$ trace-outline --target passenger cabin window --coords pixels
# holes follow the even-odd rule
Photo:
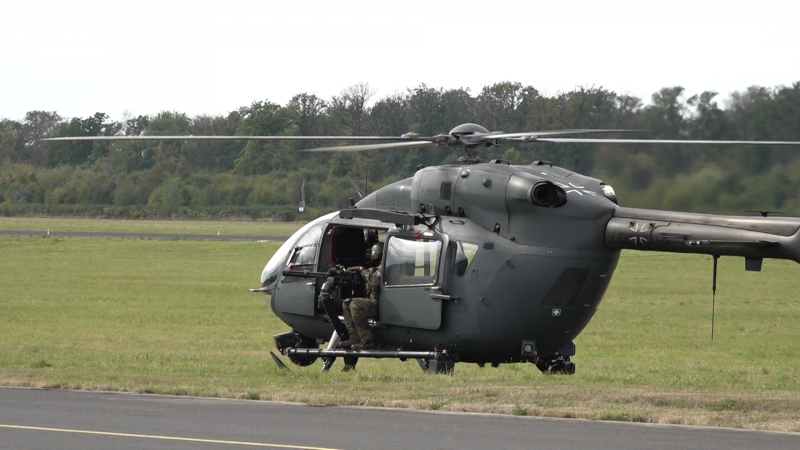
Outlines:
[[[429,239],[417,239],[402,237],[391,237],[388,241],[386,251],[386,263],[383,275],[386,286],[427,286],[436,284],[438,263],[441,252],[442,242],[437,240]]]
[[[456,255],[454,261],[454,273],[459,277],[463,276],[466,272],[474,257],[478,250],[479,246],[473,243],[460,241],[457,241],[457,246]]]

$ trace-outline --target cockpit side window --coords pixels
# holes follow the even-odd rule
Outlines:
[[[474,257],[478,250],[479,246],[473,243],[461,241],[457,241],[457,246],[456,255],[454,261],[454,273],[459,277],[463,276],[466,272]]]
[[[315,265],[315,258],[318,246],[312,245],[302,247],[298,247],[289,262],[294,270],[312,270]]]
[[[322,226],[316,227],[310,230],[301,237],[297,244],[297,247],[305,247],[311,245],[318,245],[322,234]]]
[[[287,264],[287,268],[294,270],[304,270],[315,271],[320,239],[322,236],[322,226],[313,228],[300,238]],[[300,277],[286,277],[283,282],[288,283],[302,281],[308,281]]]
[[[437,284],[437,271],[442,245],[442,241],[431,239],[417,239],[402,237],[393,237],[388,240],[386,251],[386,261],[384,273],[384,281],[387,287],[396,286],[427,286]]]
[[[272,285],[277,282],[288,258],[290,254],[294,250],[298,240],[305,236],[308,230],[322,223],[327,223],[339,213],[334,212],[313,220],[305,225],[294,235],[282,245],[274,254],[268,262],[262,272],[261,278],[262,286],[267,286]]]

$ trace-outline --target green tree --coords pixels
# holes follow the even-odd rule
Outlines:
[[[24,153],[25,145],[23,131],[23,126],[19,122],[3,119],[0,123],[0,162],[8,160],[15,162],[20,162],[24,160]]]
[[[730,135],[730,127],[723,111],[718,107],[717,102],[713,99],[719,94],[711,91],[705,91],[699,95],[695,95],[689,98],[686,103],[695,109],[693,116],[690,121],[688,133],[691,138],[696,139],[724,139]]]
[[[191,168],[202,168],[214,172],[231,170],[245,145],[245,141],[187,141],[181,150]],[[242,119],[237,110],[230,113],[227,117],[202,115],[192,118],[189,133],[196,136],[228,136],[234,134]]]
[[[287,106],[287,111],[291,124],[297,128],[299,135],[319,135],[323,130],[325,113],[327,108],[327,103],[323,100],[312,94],[303,93],[294,96],[289,102]]]
[[[291,125],[291,116],[290,111],[273,102],[267,101],[255,101],[250,107],[243,109],[241,116],[242,118],[236,130],[236,134],[241,135],[263,136],[276,135],[281,133]]]
[[[654,138],[669,139],[681,139],[684,135],[686,123],[684,119],[687,109],[682,99],[684,88],[679,86],[663,88],[658,92],[652,95],[652,104],[644,109],[645,129],[651,131]],[[657,146],[648,146],[647,151],[651,153],[662,173],[667,176],[672,176],[686,171],[692,164],[693,159],[689,156],[691,151],[684,146],[676,145],[661,145]]]
[[[153,206],[161,212],[168,214],[175,214],[179,211],[181,207],[186,206],[190,199],[188,190],[179,178],[170,178],[157,188],[152,191],[148,200],[148,205]]]
[[[500,131],[517,130],[521,128],[522,118],[515,113],[522,100],[522,87],[521,83],[515,82],[500,82],[483,88],[477,99],[478,112],[481,123],[490,130],[495,131]]]
[[[101,141],[68,141],[51,143],[47,155],[47,164],[52,167],[64,164],[79,165],[96,160],[106,155],[108,151],[108,143]],[[112,135],[116,128],[115,124],[107,123],[108,114],[98,112],[91,116],[84,119],[74,118],[67,123],[62,125],[53,133],[53,137],[68,136],[91,136]]]
[[[409,130],[424,135],[434,135],[448,132],[454,125],[445,123],[445,118],[444,109],[442,101],[442,89],[431,87],[424,83],[420,83],[417,87],[408,90],[407,101],[407,107],[409,118]]]
[[[340,134],[349,135],[363,135],[368,126],[369,115],[370,111],[367,105],[370,99],[374,96],[375,92],[371,89],[367,83],[358,83],[342,90],[340,94],[332,97],[328,111],[332,121]]]
[[[372,129],[376,135],[391,136],[399,136],[411,130],[407,119],[409,106],[407,99],[404,95],[396,93],[377,101],[371,110],[371,119]]]
[[[122,125],[122,133],[126,136],[137,136],[145,134],[149,127],[151,120],[150,116],[144,115],[140,115],[135,117],[126,117]]]
[[[62,122],[62,117],[55,112],[41,111],[36,110],[27,112],[22,127],[25,150],[24,154],[23,161],[39,166],[44,164],[46,160],[45,147],[39,140],[43,138],[50,137],[58,128]]]
[[[443,107],[443,120],[444,128],[440,131],[446,133],[454,127],[463,123],[474,122],[478,120],[478,115],[475,106],[475,101],[469,92],[469,89],[459,88],[455,89],[445,90],[441,92],[441,100]]]
[[[166,111],[162,111],[152,118],[146,132],[147,135],[156,136],[165,136],[186,135],[190,134],[191,121],[185,113]],[[182,151],[186,141],[148,141],[147,146],[157,155],[162,155],[167,158],[172,159],[178,159],[183,157]]]
[[[293,156],[286,152],[287,147],[292,145],[284,142],[268,141],[249,141],[244,147],[239,157],[234,164],[235,173],[250,175],[260,173],[267,173],[277,169],[293,167]],[[275,103],[267,101],[253,103],[250,107],[243,110],[242,119],[236,131],[237,135],[250,135],[259,136],[278,135],[290,128],[291,122],[290,111]]]
[[[680,138],[684,127],[684,116],[687,108],[681,99],[685,89],[679,85],[674,87],[662,88],[659,92],[652,95],[652,105],[644,109],[649,117],[650,130],[654,133],[656,137],[667,139],[675,139]]]

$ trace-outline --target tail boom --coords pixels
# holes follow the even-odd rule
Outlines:
[[[616,209],[606,227],[605,246],[610,249],[624,249],[703,254],[722,256],[740,256],[747,258],[747,267],[757,271],[763,258],[787,259],[800,262],[800,218],[727,216],[627,208]]]

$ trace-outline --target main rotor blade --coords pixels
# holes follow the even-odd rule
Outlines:
[[[321,152],[344,151],[362,151],[378,149],[382,149],[397,148],[419,146],[430,145],[434,145],[434,142],[424,141],[416,141],[414,142],[399,142],[374,144],[352,145],[340,146],[324,147],[301,150],[303,152]]]
[[[155,136],[147,135],[145,136],[84,136],[44,138],[39,140],[44,141],[141,141],[180,140],[204,140],[208,141],[213,140],[217,141],[238,140],[261,141],[279,141],[284,140],[307,141],[319,141],[323,140],[342,141],[427,141],[431,138],[409,137],[365,136],[195,136],[191,135],[187,136]]]
[[[360,199],[364,198],[367,195],[348,174],[347,178],[354,190],[356,191],[359,198]]]
[[[577,143],[606,143],[629,144],[686,144],[709,145],[769,145],[792,146],[800,146],[800,141],[754,141],[702,140],[663,140],[657,139],[653,140],[639,139],[594,139],[572,138],[538,138],[529,142]]]
[[[534,132],[523,132],[509,133],[489,134],[483,135],[490,139],[507,138],[519,138],[545,136],[564,135],[572,134],[593,133],[625,132],[635,132],[641,130],[615,129],[566,129],[562,130],[554,130]],[[482,137],[482,135],[471,135],[466,137],[474,137],[472,136]]]

